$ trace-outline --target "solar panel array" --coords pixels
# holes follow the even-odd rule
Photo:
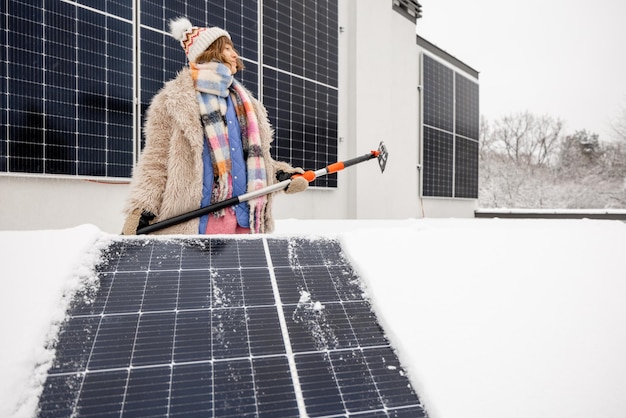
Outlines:
[[[479,129],[479,84],[426,54],[422,54],[423,60],[423,117],[424,121],[423,138],[423,165],[424,169],[423,184],[423,195],[434,197],[478,198],[478,151]]]
[[[0,138],[0,171],[49,174],[120,177],[129,177],[133,158],[133,120],[132,116],[133,56],[133,40],[132,11],[127,2],[78,2],[60,1],[46,2],[45,8],[38,2],[9,0],[5,2],[0,21],[0,31],[4,53],[0,67],[1,91],[0,112],[3,126]]]
[[[117,240],[105,252],[104,261],[97,269],[100,285],[78,292],[59,335],[54,363],[49,371],[39,403],[39,417],[91,416],[257,416],[273,417],[292,416],[331,417],[354,415],[369,417],[425,417],[423,408],[361,288],[360,279],[347,261],[337,241],[328,239],[280,238],[225,238],[165,239],[150,238]]]
[[[338,5],[330,0],[307,2],[301,0],[281,1],[249,1],[219,0],[149,1],[133,2],[114,0],[62,0],[42,3],[23,0],[7,0],[0,16],[0,33],[4,53],[0,57],[0,118],[2,125],[0,140],[0,172],[120,178],[130,178],[135,158],[140,148],[143,115],[153,95],[187,63],[181,46],[169,36],[167,26],[170,19],[185,15],[197,26],[219,26],[229,31],[236,47],[244,59],[246,69],[236,77],[267,105],[270,118],[275,127],[274,157],[308,169],[320,168],[337,160],[338,22]],[[336,187],[336,174],[316,180],[315,185]],[[267,87],[259,88],[262,81]]]
[[[338,9],[337,1],[327,0],[317,1],[295,0],[287,1],[263,0],[263,100],[274,122],[277,140],[275,146],[276,158],[285,161],[291,161],[294,165],[313,170],[324,167],[337,160],[338,116]],[[336,173],[315,180],[313,185],[331,187],[337,187]]]

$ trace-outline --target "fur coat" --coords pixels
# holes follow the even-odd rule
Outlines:
[[[199,208],[202,197],[204,131],[200,121],[199,108],[192,78],[189,69],[185,68],[172,80],[166,83],[162,89],[155,95],[147,111],[145,123],[145,146],[134,170],[130,186],[130,193],[123,212],[128,216],[136,209],[153,212],[157,216],[151,223],[158,222]],[[269,122],[265,108],[250,94],[258,119],[264,159],[267,173],[268,185],[276,181],[276,171],[294,172],[294,168],[286,163],[273,160],[270,155],[270,144],[273,140],[273,130]],[[199,217],[155,232],[155,234],[198,234]],[[272,213],[272,196],[268,195],[264,221],[260,231],[268,233],[273,230],[274,224]]]

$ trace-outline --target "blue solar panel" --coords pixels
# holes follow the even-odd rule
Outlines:
[[[79,7],[70,2],[49,2],[44,6],[15,0],[6,2],[6,12],[2,12],[3,29],[7,30],[6,45],[6,58],[2,58],[2,93],[7,99],[1,102],[6,130],[0,138],[0,171],[46,174],[129,177],[133,162],[133,99],[132,95],[133,75],[133,26],[126,18],[132,18],[132,7],[114,1],[98,2],[106,6],[106,15],[91,8]]]
[[[169,34],[168,21],[185,15],[197,26],[219,26],[228,31],[247,68],[236,77],[261,101],[275,102],[268,109],[271,124],[281,121],[272,149],[273,155],[296,166],[315,170],[337,161],[338,79],[338,5],[330,0],[311,2],[298,1],[285,2],[265,1],[261,9],[257,1],[213,0],[154,1],[92,0],[33,2],[22,0],[7,0],[0,14],[0,32],[4,55],[0,55],[0,121],[3,128],[0,137],[0,172],[51,175],[128,178],[145,139],[141,134],[146,110],[153,96],[187,64],[184,50]],[[315,185],[336,187],[336,174],[316,180]],[[295,91],[276,82],[280,73],[294,80]],[[260,88],[260,82],[269,84],[265,90]]]
[[[330,239],[262,238],[136,239],[119,239],[105,251],[102,264],[96,267],[100,287],[76,295],[56,344],[56,355],[39,402],[39,417],[84,416],[250,416],[267,417],[296,416],[345,416],[358,413],[368,417],[418,417],[426,415],[362,290],[359,277],[346,260],[338,242]]]
[[[450,68],[444,65],[427,55],[423,55],[424,101],[424,124],[436,128],[450,132],[454,132],[454,71]]]
[[[473,140],[477,142],[479,138],[479,87],[477,83],[458,73],[455,74],[455,118],[456,134]]]
[[[479,163],[478,159],[479,151],[479,146],[478,141],[476,141],[457,136],[455,148],[455,197],[477,199]]]
[[[454,136],[450,133],[425,126],[423,131],[424,133],[423,145],[424,151],[424,166],[423,193],[425,196],[448,197],[453,197],[454,159]]]
[[[263,2],[263,100],[275,128],[276,139],[272,151],[276,159],[290,162],[295,166],[315,170],[335,162],[338,155],[338,65],[338,7],[336,2],[326,0],[313,2],[294,0],[288,2],[272,0]],[[337,187],[337,175],[333,174],[315,180],[312,185],[326,187]],[[284,107],[289,102],[289,108]]]

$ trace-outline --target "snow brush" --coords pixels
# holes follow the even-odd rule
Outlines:
[[[310,183],[319,177],[337,172],[354,165],[376,158],[378,161],[381,173],[385,170],[388,154],[385,144],[381,140],[378,150],[372,150],[370,153],[341,162],[336,162],[318,170],[314,171],[310,170],[303,173],[293,175],[286,179],[274,184],[255,191],[236,196],[183,214],[137,229],[137,235],[148,234],[192,219],[198,217],[230,207],[246,201],[278,191],[286,189],[294,178],[303,177]]]

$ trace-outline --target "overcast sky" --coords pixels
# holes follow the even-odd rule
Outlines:
[[[611,126],[626,107],[626,0],[598,0],[594,2],[575,0],[528,0],[523,2],[507,0],[420,0],[423,17],[416,22],[418,34],[480,72],[480,114],[492,121],[508,115],[528,110],[535,115],[547,115],[564,120],[566,134],[583,129],[600,134],[601,139],[611,139]]]

